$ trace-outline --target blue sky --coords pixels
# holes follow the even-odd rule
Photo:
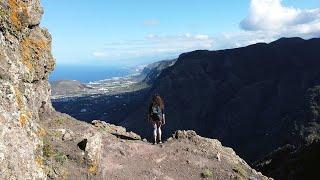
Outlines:
[[[170,58],[177,57],[180,53],[197,49],[207,49],[212,50],[237,47],[263,41],[268,42],[281,37],[301,36],[305,38],[320,37],[320,0],[314,0],[195,0],[191,1],[181,0],[103,0],[41,0],[45,10],[42,26],[47,27],[53,36],[53,52],[58,64],[97,65],[135,65]]]

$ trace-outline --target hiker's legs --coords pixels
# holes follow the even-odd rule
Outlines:
[[[154,143],[157,143],[157,123],[154,123],[154,129],[153,133],[154,137]]]
[[[159,124],[161,123],[157,124],[157,135],[158,133],[159,142],[162,142],[161,137],[162,133],[161,128],[161,124]]]

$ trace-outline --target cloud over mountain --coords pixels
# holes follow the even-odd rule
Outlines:
[[[178,35],[173,35],[169,36],[167,35],[159,36],[161,35],[150,34],[143,39],[139,40],[134,40],[119,42],[108,43],[101,49],[97,51],[93,52],[93,56],[98,58],[109,59],[120,59],[124,57],[137,57],[154,56],[166,54],[169,55],[177,55],[180,53],[197,49],[211,49],[213,45],[213,40],[210,36],[203,34],[194,34],[196,35],[188,33],[184,34]]]
[[[250,31],[269,31],[273,32],[279,36],[298,36],[308,38],[316,36],[320,36],[320,8],[312,9],[302,9],[284,6],[281,0],[251,0],[248,16],[245,19],[241,21],[240,26],[243,30]]]

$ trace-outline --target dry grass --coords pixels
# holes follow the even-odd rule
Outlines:
[[[28,118],[25,114],[21,114],[19,120],[19,124],[20,122],[21,127],[24,127],[26,124],[28,120]]]

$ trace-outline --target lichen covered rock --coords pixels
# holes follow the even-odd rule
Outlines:
[[[38,0],[0,0],[0,98],[0,179],[16,178],[21,179],[45,178],[45,174],[43,170],[43,165],[41,161],[42,155],[42,142],[41,137],[43,132],[39,126],[39,111],[49,113],[52,109],[50,98],[50,88],[47,80],[49,73],[54,69],[54,60],[51,53],[51,37],[47,31],[38,27],[43,11]]]

